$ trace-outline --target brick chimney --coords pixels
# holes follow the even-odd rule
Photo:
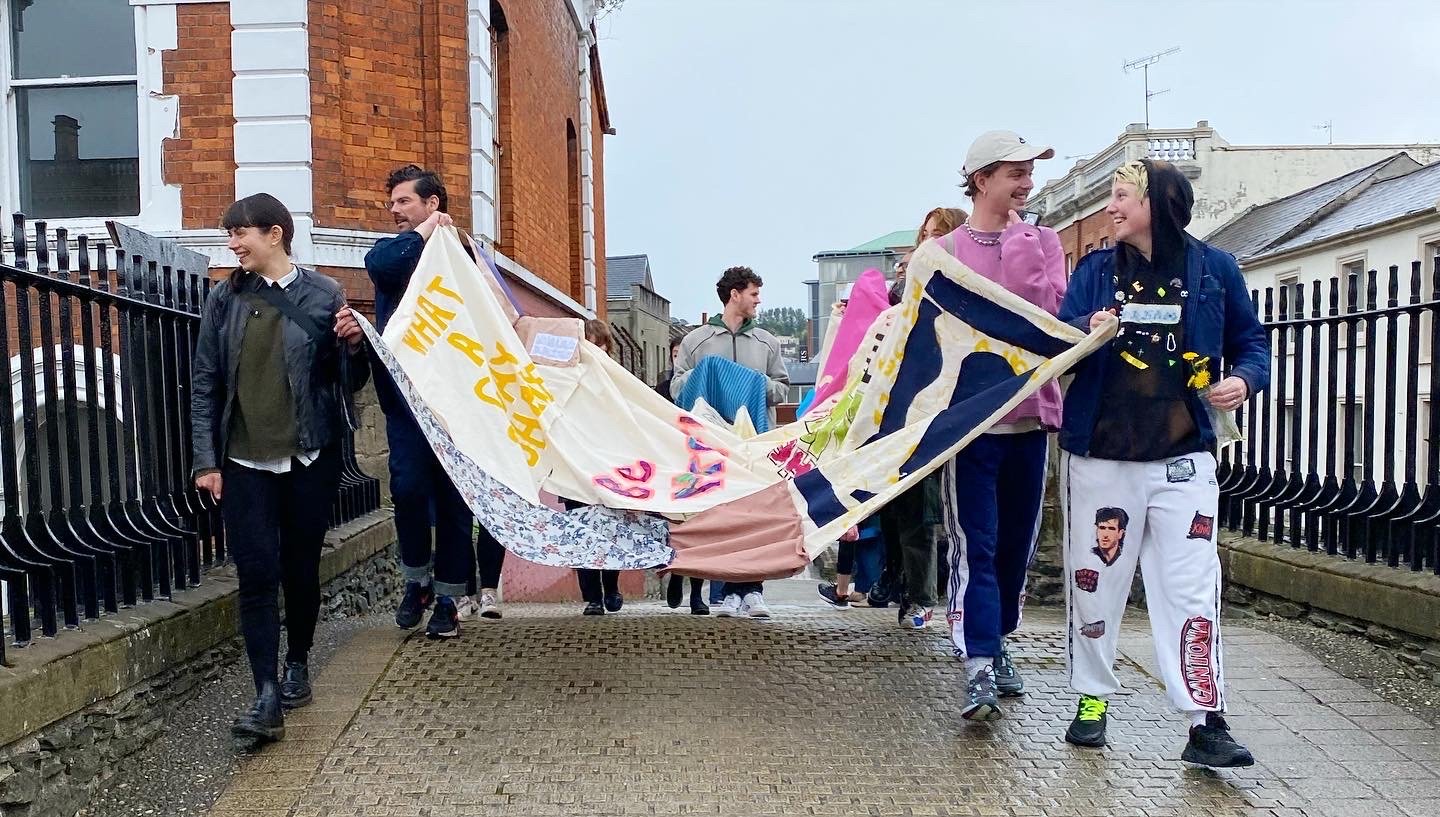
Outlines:
[[[53,119],[55,148],[54,157],[57,162],[78,162],[78,133],[80,126],[77,119],[67,115],[59,114]]]

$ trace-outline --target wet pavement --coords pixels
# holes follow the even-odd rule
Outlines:
[[[1119,675],[1129,692],[1112,700],[1109,747],[1101,752],[1071,747],[1061,737],[1076,700],[1065,688],[1062,621],[1054,610],[1032,610],[1011,648],[1030,688],[1025,698],[1005,702],[1005,719],[992,724],[969,724],[958,715],[964,680],[939,628],[919,633],[896,628],[894,610],[832,610],[815,599],[812,583],[776,582],[766,586],[776,617],[768,621],[702,618],[649,601],[631,603],[621,614],[581,618],[575,605],[511,605],[504,620],[467,625],[458,640],[433,642],[379,624],[356,632],[318,676],[316,705],[291,715],[287,740],[243,761],[210,815],[356,816],[716,814],[945,815],[1440,815],[1440,732],[1273,633],[1229,623],[1225,633],[1232,727],[1260,759],[1252,769],[1214,772],[1180,763],[1186,723],[1169,709],[1152,671],[1144,616],[1130,615]]]

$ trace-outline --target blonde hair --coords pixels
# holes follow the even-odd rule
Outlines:
[[[1126,163],[1116,170],[1113,177],[1114,182],[1132,184],[1136,189],[1138,198],[1143,200],[1147,196],[1148,188],[1148,169],[1142,161],[1137,160]]]
[[[948,207],[937,207],[929,211],[922,220],[914,242],[917,247],[924,240],[923,236],[926,226],[932,218],[937,220],[941,235],[947,234],[960,226],[968,217],[966,211],[960,208]]]

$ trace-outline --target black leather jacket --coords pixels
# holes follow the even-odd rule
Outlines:
[[[229,427],[236,394],[236,375],[240,348],[250,313],[228,279],[213,288],[204,304],[199,335],[192,366],[191,429],[193,453],[192,478],[202,472],[218,469],[224,461]],[[369,371],[364,345],[353,351],[343,351],[333,332],[318,344],[306,330],[287,318],[283,323],[284,348],[300,450],[324,449],[347,431],[346,411],[351,392],[358,391],[368,379]],[[298,278],[283,293],[321,326],[330,328],[345,301],[343,290],[334,279],[301,267]],[[252,291],[262,284],[259,276],[248,272],[238,284],[242,292]],[[342,370],[346,371],[348,381],[342,389]],[[341,366],[341,355],[348,355],[348,365]]]

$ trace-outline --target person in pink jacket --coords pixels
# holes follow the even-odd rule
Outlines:
[[[942,477],[943,520],[949,544],[948,621],[955,655],[965,662],[968,681],[963,718],[989,721],[1002,717],[998,697],[1022,695],[1025,686],[1006,648],[1004,638],[1019,626],[1028,566],[1034,554],[1045,484],[1048,434],[1060,427],[1062,398],[1058,383],[1050,382],[946,463]],[[1060,241],[1054,230],[1029,223],[1024,207],[1033,186],[1034,161],[1053,158],[1053,148],[1030,144],[1012,131],[988,131],[976,139],[967,153],[962,173],[974,207],[967,221],[938,241],[970,269],[1054,315],[1066,291],[1066,273]]]

